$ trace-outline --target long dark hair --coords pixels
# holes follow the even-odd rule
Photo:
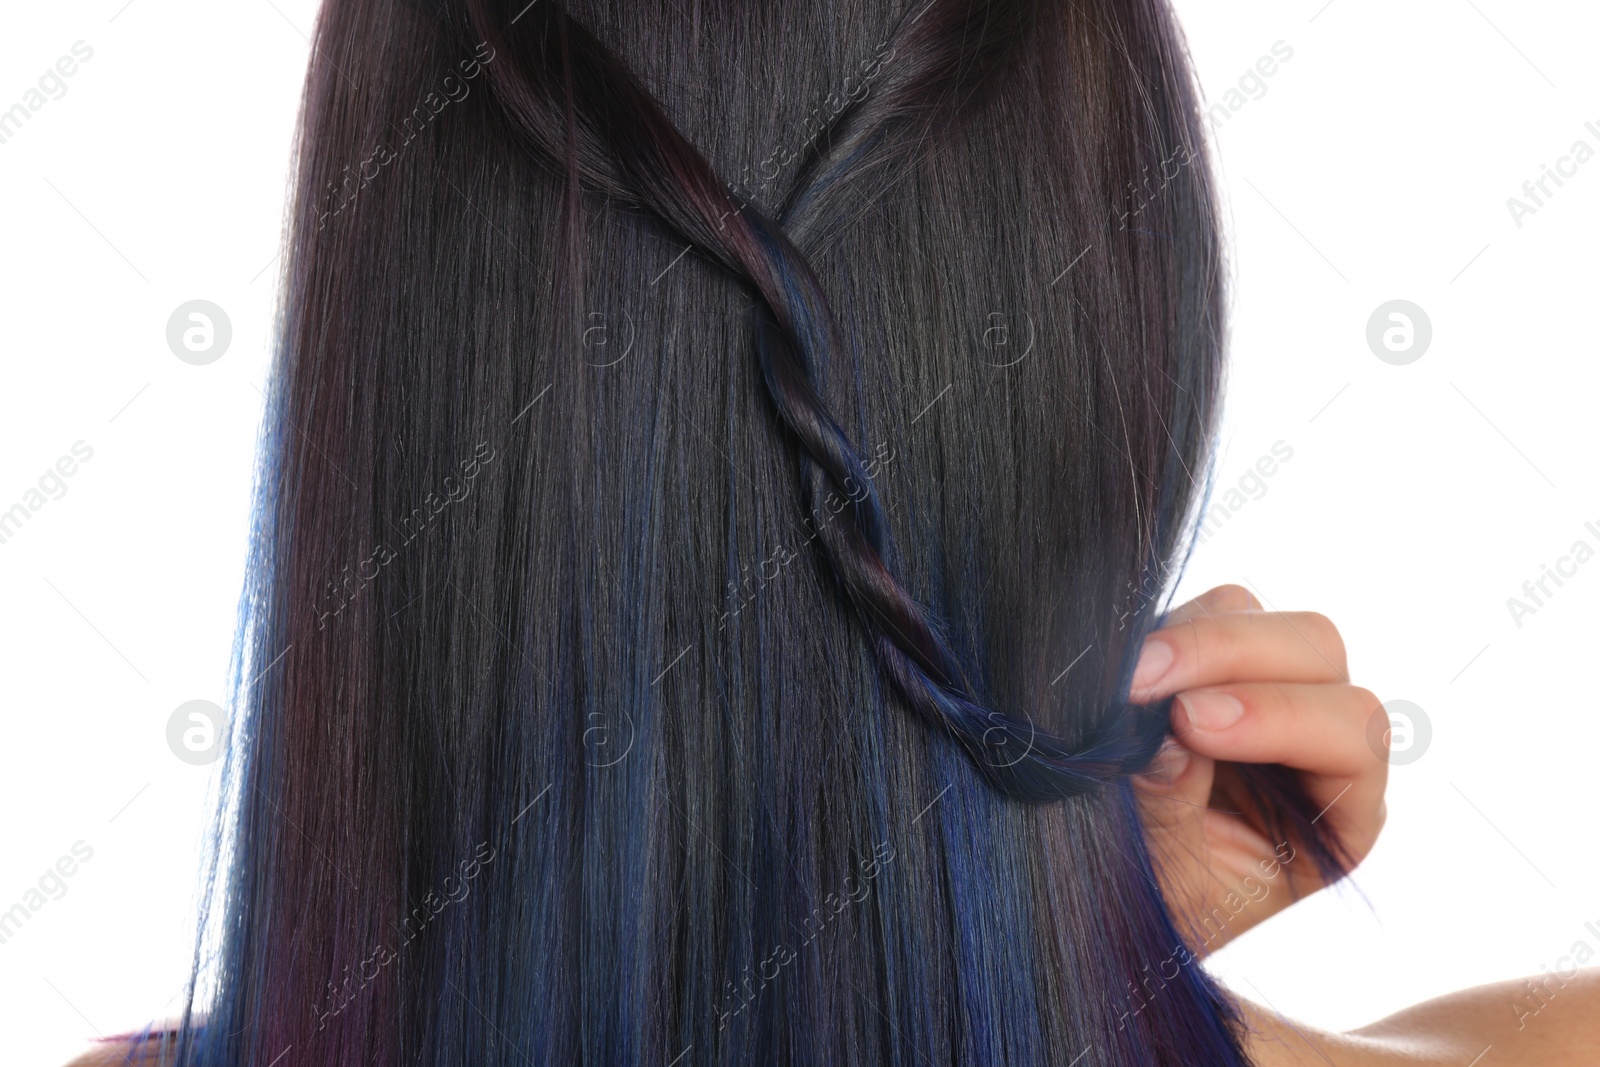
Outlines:
[[[1191,76],[1165,0],[860,0],[732,4],[682,0],[325,0],[307,82],[283,304],[217,861],[179,1061],[192,1064],[1242,1064],[1230,1004],[1185,949],[1155,883],[1128,783],[1166,734],[1165,710],[1125,702],[1132,662],[1182,564],[1191,508],[1204,485],[1221,370],[1224,292],[1219,229]],[[1330,871],[1337,867],[1287,780],[1261,775],[1267,810]]]

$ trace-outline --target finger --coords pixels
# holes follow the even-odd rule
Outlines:
[[[1165,855],[1176,848],[1193,860],[1202,860],[1193,854],[1203,840],[1205,820],[1211,812],[1208,806],[1212,793],[1216,770],[1215,761],[1191,752],[1174,739],[1168,739],[1154,763],[1151,771],[1131,778],[1146,829],[1158,831],[1150,840]]]
[[[1145,796],[1170,801],[1189,806],[1197,812],[1205,807],[1211,794],[1216,762],[1208,758],[1196,755],[1175,739],[1168,738],[1153,761],[1150,770],[1131,779],[1133,786]]]
[[[1369,746],[1365,724],[1380,704],[1371,692],[1356,686],[1278,683],[1248,683],[1221,688],[1185,691],[1173,702],[1173,731],[1190,751],[1233,763],[1275,763],[1300,770],[1307,794],[1320,809],[1313,822],[1328,816],[1354,854],[1364,855],[1382,829],[1388,762]]]
[[[1385,793],[1387,772],[1386,764],[1363,776],[1349,778],[1302,772],[1297,777],[1311,806],[1305,814],[1310,816],[1313,831],[1327,831],[1353,865],[1361,863],[1380,836],[1386,821]],[[1277,819],[1273,799],[1261,793],[1249,774],[1250,763],[1219,763],[1210,804],[1213,812],[1226,813],[1265,834],[1281,835],[1287,832],[1292,840],[1303,845],[1292,826]],[[1314,864],[1295,868],[1294,881],[1321,885],[1321,873]],[[1284,844],[1281,836],[1274,838]]]
[[[1387,768],[1387,762],[1370,748],[1365,723],[1381,704],[1371,691],[1351,685],[1255,682],[1186,690],[1176,697],[1171,715],[1173,731],[1186,748],[1214,759],[1246,763],[1276,763],[1312,773],[1348,779],[1367,776]]]
[[[1320,613],[1232,612],[1197,616],[1158,630],[1147,638],[1132,680],[1129,698],[1143,702],[1154,701],[1183,689],[1271,678],[1291,682],[1348,682],[1344,644],[1333,623]]]
[[[1171,626],[1197,616],[1212,614],[1262,610],[1262,605],[1252,592],[1238,584],[1225,584],[1213,588],[1170,611],[1163,620],[1163,627]]]

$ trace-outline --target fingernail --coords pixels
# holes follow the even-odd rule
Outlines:
[[[1220,731],[1237,723],[1244,713],[1244,706],[1238,698],[1226,692],[1214,691],[1193,691],[1179,695],[1177,701],[1187,718],[1189,725],[1197,730]]]
[[[1163,640],[1152,638],[1146,641],[1135,669],[1131,684],[1133,690],[1147,689],[1155,684],[1170,668],[1175,658],[1174,649]]]

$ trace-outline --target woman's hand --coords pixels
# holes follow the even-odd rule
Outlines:
[[[1343,641],[1330,621],[1318,614],[1265,612],[1250,591],[1232,585],[1215,588],[1172,612],[1163,627],[1148,637],[1134,676],[1131,698],[1148,703],[1176,693],[1171,716],[1176,742],[1169,742],[1150,772],[1133,779],[1162,891],[1192,950],[1202,956],[1324,885],[1319,870],[1294,842],[1269,839],[1239,785],[1233,764],[1278,763],[1300,772],[1307,791],[1351,859],[1359,863],[1371,849],[1385,821],[1386,749],[1375,751],[1366,738],[1369,720],[1382,705],[1370,691],[1349,684]]]

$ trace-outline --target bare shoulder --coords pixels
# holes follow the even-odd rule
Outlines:
[[[1467,989],[1412,1006],[1375,1023],[1344,1033],[1323,1032],[1291,1021],[1246,1001],[1243,1012],[1250,1030],[1245,1049],[1256,1067],[1289,1067],[1336,1062],[1342,1067],[1429,1067],[1433,1065],[1460,1067],[1587,1067],[1594,1064],[1600,1051],[1600,970],[1595,968],[1509,981]]]

